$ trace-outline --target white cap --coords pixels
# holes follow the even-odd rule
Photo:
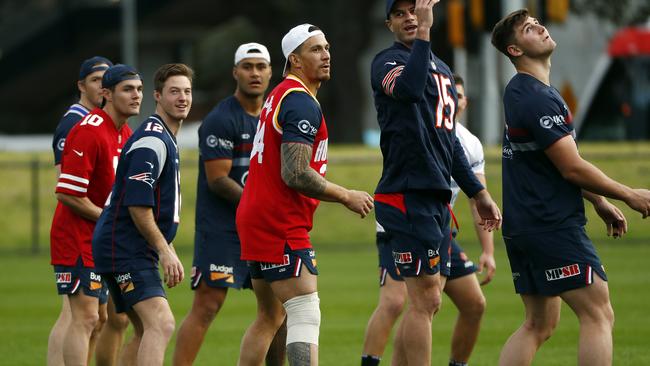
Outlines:
[[[235,53],[234,64],[236,65],[242,60],[246,58],[260,58],[266,60],[270,65],[270,55],[267,49],[264,45],[257,43],[247,43],[239,46]]]
[[[314,36],[319,35],[325,35],[322,31],[315,26],[306,23],[294,27],[283,37],[282,42],[282,50],[285,57],[285,65],[283,71],[283,75],[285,75],[288,64],[288,56],[308,39]]]

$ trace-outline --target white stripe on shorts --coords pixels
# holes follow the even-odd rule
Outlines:
[[[302,265],[302,259],[300,258],[298,258],[298,260],[296,264],[296,269],[295,267],[294,276],[299,278]]]

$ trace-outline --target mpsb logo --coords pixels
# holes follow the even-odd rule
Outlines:
[[[578,264],[574,264],[566,266],[560,268],[550,269],[545,270],[547,281],[551,281],[558,280],[575,276],[579,275],[581,273],[580,268]]]
[[[284,254],[282,263],[270,263],[266,262],[260,263],[260,266],[262,271],[269,270],[277,268],[284,267],[288,266],[290,263],[290,258],[288,254]],[[284,268],[280,268],[279,272],[283,272],[287,269]]]
[[[71,272],[57,272],[55,273],[56,277],[56,283],[71,283]]]
[[[393,252],[393,255],[395,263],[401,264],[412,263],[413,261],[411,252]]]

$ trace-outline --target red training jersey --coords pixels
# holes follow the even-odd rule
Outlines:
[[[128,125],[124,125],[118,130],[110,116],[97,107],[72,128],[66,139],[62,158],[61,171],[55,192],[80,197],[87,197],[95,206],[104,207],[109,197],[115,177],[115,173],[121,150],[132,132]],[[58,201],[52,223],[50,235],[51,247],[51,265],[74,266],[80,255],[85,267],[94,267],[91,244],[95,223],[76,214],[67,206]]]
[[[283,121],[278,120],[283,99],[291,93],[298,92],[306,93],[312,97],[314,102],[318,105],[318,101],[297,77],[289,75],[267,96],[258,124],[250,159],[249,173],[237,211],[236,223],[241,245],[241,259],[282,264],[285,242],[292,249],[312,248],[308,235],[313,223],[313,214],[320,201],[306,196],[286,186],[281,176],[281,159],[282,129]],[[326,171],[328,134],[324,116],[314,138],[310,167],[323,176]]]

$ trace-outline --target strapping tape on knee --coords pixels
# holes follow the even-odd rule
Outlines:
[[[318,345],[319,331],[321,316],[319,306],[319,300],[317,292],[313,293],[294,297],[287,301],[283,304],[287,315],[287,333],[286,344],[298,342],[304,342]]]

